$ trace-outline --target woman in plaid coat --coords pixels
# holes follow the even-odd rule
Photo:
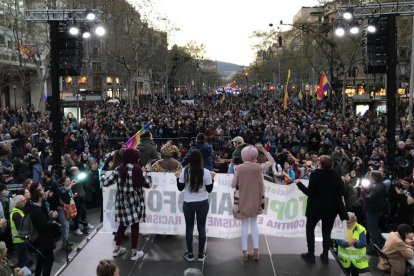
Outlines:
[[[117,184],[117,190],[115,202],[115,206],[116,212],[115,219],[119,224],[119,226],[115,237],[116,245],[113,255],[115,257],[125,253],[126,249],[120,246],[123,237],[127,227],[131,225],[131,260],[136,260],[143,256],[143,251],[137,251],[137,247],[139,232],[139,222],[145,220],[145,211],[144,192],[143,187],[147,185],[141,168],[138,163],[140,156],[139,150],[129,148],[124,151],[122,164],[114,170],[111,174],[107,176],[103,173],[102,180],[102,186],[109,186],[115,183]]]

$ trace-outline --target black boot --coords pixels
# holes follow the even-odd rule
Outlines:
[[[307,253],[303,253],[301,254],[301,258],[306,261],[306,262],[311,264],[315,264],[315,258],[314,254],[309,253],[308,251]]]
[[[327,264],[329,263],[328,252],[324,252],[320,255],[320,259],[323,264]]]

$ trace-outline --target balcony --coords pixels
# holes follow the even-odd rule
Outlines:
[[[4,46],[0,46],[0,66],[3,65],[20,66],[18,56],[15,51],[8,48]],[[35,62],[31,59],[25,58],[23,55],[23,67],[29,68],[31,69],[35,69],[37,68]]]

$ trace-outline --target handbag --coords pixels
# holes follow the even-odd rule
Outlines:
[[[233,214],[239,213],[240,212],[239,207],[239,188],[237,185],[236,188],[234,192],[233,201]]]
[[[69,220],[75,218],[77,215],[77,210],[75,202],[73,198],[71,198],[69,204],[64,204],[64,214],[66,219]]]

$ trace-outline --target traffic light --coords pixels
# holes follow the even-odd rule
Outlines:
[[[364,63],[365,73],[373,74],[378,73],[387,73],[387,33],[388,29],[387,27],[388,21],[387,17],[379,17],[377,23],[377,29],[375,33],[370,33],[366,30],[364,30],[362,40],[363,45],[362,50],[362,54],[364,58]]]
[[[59,76],[79,76],[81,72],[82,62],[83,47],[82,42],[82,38],[78,35],[72,35],[65,29],[58,33],[59,39],[59,57],[58,61],[59,67]]]

